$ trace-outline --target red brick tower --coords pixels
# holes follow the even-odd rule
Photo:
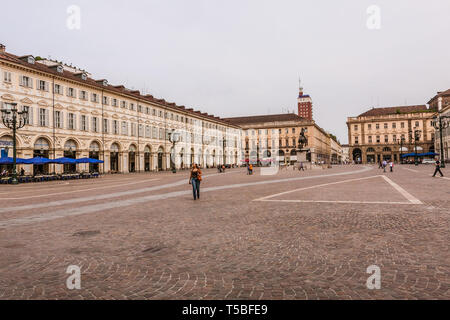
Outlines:
[[[310,96],[303,93],[303,88],[300,83],[298,102],[298,115],[303,118],[310,120],[313,120],[312,111],[312,100]]]

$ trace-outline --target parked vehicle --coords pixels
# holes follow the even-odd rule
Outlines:
[[[433,159],[423,159],[422,164],[435,164],[436,161]]]

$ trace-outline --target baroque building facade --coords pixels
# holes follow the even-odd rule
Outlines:
[[[337,142],[333,143],[333,149],[330,135],[317,125],[314,120],[309,120],[292,113],[280,114],[242,117],[226,118],[226,120],[242,128],[242,161],[264,165],[271,161],[275,161],[285,165],[289,164],[294,165],[297,161],[298,139],[302,129],[306,129],[305,135],[308,140],[308,145],[304,147],[309,149],[307,156],[307,160],[315,164],[320,163],[331,163],[333,158],[339,163],[342,152],[342,149]]]
[[[185,168],[195,161],[204,167],[222,164],[238,164],[241,141],[241,128],[220,118],[143,94],[136,90],[130,90],[121,85],[112,85],[103,79],[95,80],[85,71],[53,61],[37,59],[30,55],[19,56],[6,52],[6,47],[0,44],[0,101],[2,109],[11,107],[11,103],[16,103],[19,110],[27,110],[29,114],[28,124],[17,132],[17,156],[23,158],[40,156],[52,159],[62,157],[79,158],[88,157],[102,160],[105,162],[90,169],[106,173],[123,172],[136,172],[165,170],[172,167]],[[12,132],[0,123],[0,148],[3,154],[12,155]],[[74,168],[51,164],[42,166],[24,166],[26,173],[67,171]],[[179,141],[173,144],[169,137],[179,136]]]
[[[438,92],[428,103],[431,108],[438,110],[439,116],[446,117],[444,121],[450,121],[450,89],[442,92]],[[446,162],[450,162],[450,125],[442,130],[442,142],[441,141],[441,134],[439,130],[436,130],[435,139],[435,149],[437,153],[441,153],[443,150],[443,155],[442,159]],[[443,147],[441,149],[441,142]]]
[[[436,113],[434,107],[427,108],[427,105],[415,105],[411,106],[403,106],[383,108],[373,108],[363,113],[356,117],[349,117],[347,121],[349,146],[349,160],[358,163],[377,163],[384,160],[389,161],[399,162],[402,155],[415,152],[420,153],[434,152],[435,130],[433,126],[433,118]]]

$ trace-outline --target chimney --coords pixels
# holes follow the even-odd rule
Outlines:
[[[5,53],[6,49],[6,46],[2,44],[0,44],[0,53]]]

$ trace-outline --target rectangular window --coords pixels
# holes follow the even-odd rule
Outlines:
[[[59,111],[55,111],[54,115],[55,121],[55,128],[60,128],[62,127],[61,120],[61,112]]]
[[[119,127],[118,122],[117,120],[113,120],[113,126],[114,134],[119,134]]]
[[[47,110],[42,108],[39,108],[39,125],[42,126],[47,126]]]
[[[73,113],[69,113],[68,116],[68,129],[74,130],[75,128],[75,115]]]
[[[108,97],[104,96],[103,97],[103,105],[108,105],[109,103],[109,101]]]
[[[28,125],[31,123],[32,123],[32,113],[31,115],[32,111],[31,108],[28,106],[22,106],[22,111],[26,111],[28,114],[28,116],[25,121],[25,124]]]
[[[396,129],[396,123],[392,123],[392,128],[395,129]]]
[[[163,128],[160,128],[159,131],[159,139],[162,140],[164,139],[164,132]]]
[[[108,133],[108,119],[103,119],[103,133]]]
[[[92,93],[91,96],[91,102],[97,103],[98,101],[98,95],[96,93]]]
[[[11,77],[11,73],[9,72],[4,72],[4,76],[3,78],[4,82],[10,83],[12,82]]]
[[[384,142],[387,143],[388,143],[389,139],[388,141],[388,135],[385,135],[384,138]]]
[[[416,121],[415,123],[415,127],[419,127],[419,121]]]
[[[127,122],[123,121],[122,122],[122,135],[128,135],[128,127]]]
[[[151,135],[150,126],[146,126],[145,133],[145,137],[147,138],[151,138]]]
[[[75,89],[73,88],[67,88],[67,96],[70,97],[74,98],[76,94],[75,91]]]
[[[62,87],[61,85],[57,84],[54,85],[54,90],[55,94],[63,95],[61,94],[63,94]]]
[[[152,109],[152,115],[155,116],[156,116],[156,109]]]
[[[357,135],[355,138],[355,144],[359,144],[359,138]]]
[[[156,127],[152,127],[152,137],[153,139],[157,139],[157,128]]]
[[[368,130],[371,130],[372,126],[371,124],[368,124]]]
[[[354,128],[355,131],[358,131],[358,125],[355,125]]]
[[[80,99],[83,100],[87,100],[88,98],[88,93],[85,91],[80,91]]]
[[[135,110],[134,103],[130,103],[130,107],[129,107],[131,111],[132,109],[134,111]]]
[[[20,85],[28,88],[33,88],[33,83],[32,79],[26,76],[21,76],[20,79]]]
[[[404,128],[405,126],[404,122],[401,122],[401,128]]]
[[[368,142],[371,143],[372,143],[372,136],[368,136]]]
[[[380,143],[380,136],[376,136],[376,142],[379,143]]]
[[[86,115],[82,115],[81,118],[81,130],[83,131],[87,131],[87,117]]]
[[[97,117],[93,117],[92,120],[92,131],[94,132],[98,132],[98,119]]]
[[[117,107],[117,99],[112,99],[112,106]]]
[[[396,143],[397,141],[397,136],[395,135],[393,135],[393,142]]]
[[[127,106],[127,105],[126,101],[122,101],[121,103],[121,107],[124,108],[128,107]]]
[[[41,91],[48,91],[48,84],[47,82],[42,80],[38,80],[38,87],[37,89]]]
[[[388,129],[388,123],[384,123],[384,129]]]

